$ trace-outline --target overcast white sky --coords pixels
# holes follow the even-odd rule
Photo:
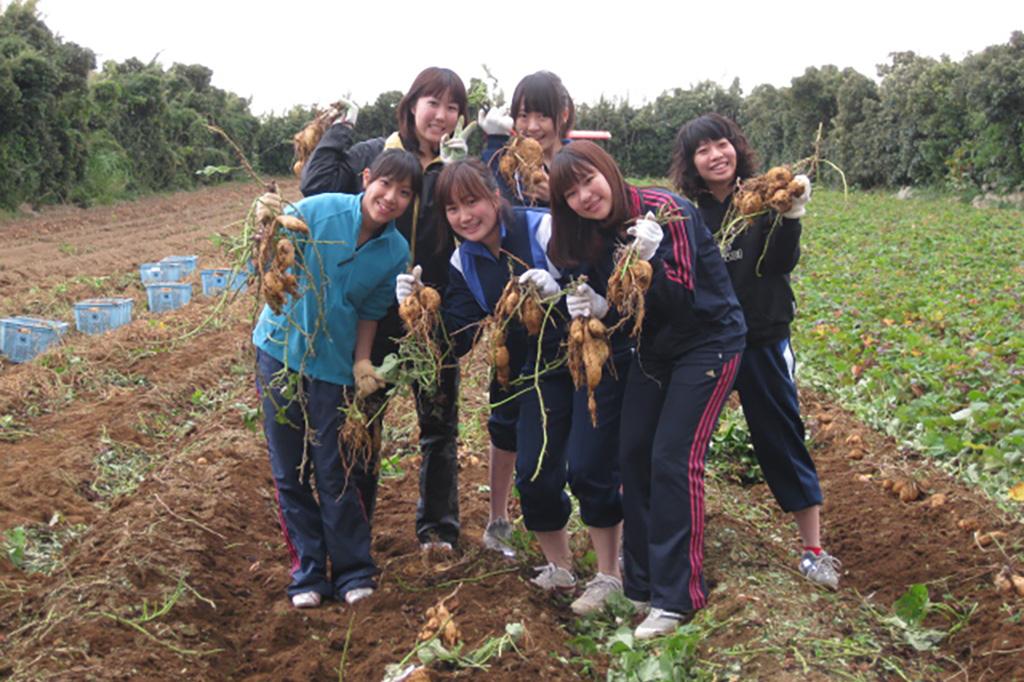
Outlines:
[[[482,64],[488,65],[509,97],[520,77],[543,68],[559,74],[577,102],[595,102],[600,95],[625,97],[637,105],[672,87],[686,87],[708,78],[727,86],[737,76],[745,93],[762,82],[784,87],[808,66],[849,66],[875,79],[877,64],[889,62],[889,52],[911,50],[926,56],[947,55],[956,60],[993,44],[1007,43],[1013,30],[1024,30],[1024,2],[984,0],[919,3],[873,0],[842,2],[716,0],[703,3],[637,0],[630,2],[481,2],[453,3],[389,1],[315,0],[280,2],[224,0],[39,0],[37,8],[50,30],[97,53],[98,62],[136,57],[146,62],[155,56],[165,67],[177,62],[202,64],[214,70],[213,85],[252,99],[253,113],[283,112],[295,104],[327,103],[349,93],[362,105],[386,90],[405,90],[422,67],[433,65],[454,68],[468,85],[470,77],[484,77]]]

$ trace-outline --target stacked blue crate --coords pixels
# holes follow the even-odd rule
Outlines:
[[[198,257],[194,255],[173,255],[162,258],[160,262],[163,263],[177,263],[181,265],[182,269],[182,277],[186,277],[196,270],[198,261]]]
[[[55,343],[65,334],[69,323],[27,316],[0,318],[0,348],[5,356],[12,362],[21,363],[29,361]]]
[[[142,284],[147,285],[151,283],[162,282],[179,282],[183,277],[183,264],[179,262],[165,261],[158,262],[144,263],[140,266],[140,275]]]
[[[75,302],[74,309],[76,328],[83,333],[92,334],[99,334],[129,323],[132,318],[133,299],[129,298],[96,298]]]

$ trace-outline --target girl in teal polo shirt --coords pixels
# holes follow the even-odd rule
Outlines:
[[[287,593],[297,608],[317,607],[326,596],[351,603],[372,594],[376,569],[370,554],[370,526],[377,485],[375,462],[361,462],[344,451],[338,436],[345,419],[342,410],[355,392],[362,396],[383,386],[383,380],[375,374],[369,357],[378,322],[393,302],[393,281],[405,269],[410,249],[394,223],[419,193],[422,178],[419,160],[403,149],[383,152],[364,173],[365,192],[357,195],[323,194],[304,199],[285,211],[302,217],[310,231],[296,240],[298,291],[277,314],[266,305],[252,334],[257,356],[257,382],[263,405],[264,425],[279,508],[279,518],[291,559],[292,581]],[[311,473],[316,482],[317,496],[312,495]]]

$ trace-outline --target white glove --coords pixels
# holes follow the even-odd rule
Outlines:
[[[635,238],[634,242],[637,254],[640,259],[648,261],[654,256],[663,237],[663,228],[656,222],[654,213],[648,211],[645,217],[639,220],[632,226],[627,229],[627,233]]]
[[[806,211],[805,205],[809,202],[811,194],[811,182],[806,175],[801,174],[794,177],[794,181],[803,183],[805,190],[801,195],[793,199],[790,210],[784,213],[782,217],[790,219],[797,219],[805,215]]]
[[[594,317],[600,319],[607,314],[609,307],[607,300],[598,294],[587,284],[580,284],[575,293],[567,295],[566,300],[568,311],[572,318],[581,317]]]
[[[528,270],[521,275],[519,279],[520,284],[533,284],[543,298],[547,298],[556,294],[560,291],[560,288],[552,275],[547,270],[535,268]]]
[[[492,107],[486,110],[481,109],[478,115],[478,124],[485,134],[490,135],[501,135],[510,136],[513,128],[514,122],[507,109],[502,109],[498,107]]]
[[[329,119],[332,125],[337,124],[344,124],[354,128],[356,123],[359,111],[359,107],[353,102],[341,98],[326,109],[323,115]]]
[[[468,147],[466,141],[459,137],[455,137],[451,138],[446,134],[441,142],[439,156],[444,164],[448,164],[465,158],[468,154]]]
[[[422,285],[421,278],[422,267],[418,265],[413,268],[412,273],[404,273],[396,275],[395,293],[398,303],[401,304],[406,298],[412,294],[417,285]]]
[[[257,224],[262,224],[271,220],[275,217],[283,212],[283,200],[279,194],[272,192],[267,192],[262,195],[256,200],[255,219]]]
[[[455,161],[463,159],[468,155],[468,147],[466,141],[470,134],[477,124],[473,122],[464,127],[464,120],[462,116],[459,116],[455,129],[450,135],[446,134],[441,138],[439,155],[443,163],[448,164]]]

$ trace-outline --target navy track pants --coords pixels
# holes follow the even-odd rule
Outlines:
[[[305,470],[300,471],[303,454],[305,429],[302,411],[297,401],[283,398],[281,379],[274,380],[284,365],[268,354],[257,348],[257,385],[262,401],[264,424],[279,510],[279,519],[291,559],[292,581],[288,588],[288,595],[311,591],[341,599],[350,589],[373,586],[377,570],[371,556],[371,518],[377,490],[377,462],[371,461],[364,468],[354,464],[347,473],[342,464],[338,435],[344,419],[340,409],[345,403],[345,387],[304,377],[300,378],[311,435],[307,443],[309,461]],[[315,481],[317,494],[312,493],[311,476]]]
[[[795,361],[789,338],[777,342],[756,346],[748,346],[743,356],[734,386],[739,394],[755,453],[767,483],[781,508],[788,512],[799,511],[822,503],[822,494],[815,466],[805,444],[805,428],[800,415],[796,384],[794,379]]]
[[[532,531],[555,531],[564,528],[571,514],[571,502],[564,489],[566,482],[579,502],[581,518],[588,527],[605,528],[618,524],[623,518],[617,455],[622,398],[629,358],[616,362],[617,379],[606,366],[601,382],[595,392],[599,422],[597,429],[593,427],[588,409],[586,388],[576,390],[567,371],[558,371],[545,376],[540,382],[547,419],[547,443],[539,475],[533,480],[542,448],[543,432],[540,404],[536,391],[528,391],[520,397],[517,437],[516,483],[526,528]]]
[[[623,403],[620,460],[623,481],[625,592],[630,599],[649,602],[655,607],[675,612],[686,612],[706,606],[707,590],[703,575],[704,505],[704,471],[707,449],[719,416],[732,387],[740,361],[740,353],[731,357],[705,353],[703,358],[684,357],[672,362],[635,361],[630,369]]]

